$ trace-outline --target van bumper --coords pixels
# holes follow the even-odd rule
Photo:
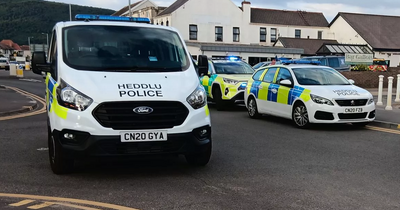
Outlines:
[[[79,159],[89,157],[123,157],[134,156],[163,155],[184,154],[182,155],[191,154],[195,154],[205,152],[208,147],[211,143],[211,127],[207,125],[208,126],[199,127],[188,133],[172,134],[168,134],[168,141],[140,142],[121,142],[120,136],[100,136],[90,135],[89,133],[71,130],[61,130],[63,131],[53,130],[53,136],[55,141],[60,144],[63,149],[62,155],[63,153],[64,158],[73,159]],[[65,133],[75,134],[75,140],[73,141],[64,138]],[[207,134],[202,136],[200,135],[200,131],[205,129],[207,130]]]

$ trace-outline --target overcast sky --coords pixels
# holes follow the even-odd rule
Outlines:
[[[258,7],[276,9],[299,10],[323,12],[328,21],[332,20],[339,11],[344,12],[356,12],[389,15],[400,15],[400,0],[328,0],[308,0],[304,1],[286,0],[277,0],[273,1],[261,0],[250,0],[252,7]],[[129,0],[49,0],[52,1],[76,4],[96,7],[107,8],[115,10],[118,10],[127,5],[128,5]],[[175,0],[154,0],[152,1],[161,6],[168,6]],[[241,0],[232,0],[238,5],[240,5]],[[132,4],[138,0],[131,0]]]

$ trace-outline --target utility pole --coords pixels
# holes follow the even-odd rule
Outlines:
[[[128,0],[129,8],[129,17],[132,17],[131,4],[131,0]]]
[[[72,21],[72,15],[71,4],[69,4],[69,11],[70,17],[70,21]]]

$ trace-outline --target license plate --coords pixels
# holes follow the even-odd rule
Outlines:
[[[134,142],[153,141],[167,141],[167,132],[165,131],[136,131],[134,132],[121,132],[120,134],[121,142]]]
[[[361,108],[346,108],[345,111],[345,113],[362,113],[363,111],[363,109]]]

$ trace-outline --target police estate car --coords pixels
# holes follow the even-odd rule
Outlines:
[[[209,59],[209,68],[208,74],[201,77],[200,79],[206,91],[208,98],[215,102],[217,110],[222,110],[228,106],[237,103],[243,103],[244,97],[244,91],[248,81],[251,77],[255,70],[248,64],[237,57],[229,56],[230,57],[219,58],[215,58]]]
[[[200,166],[208,164],[211,154],[211,125],[205,89],[199,82],[199,75],[207,74],[208,68],[207,56],[200,56],[197,73],[184,41],[177,30],[168,27],[152,25],[148,18],[137,18],[89,15],[76,15],[77,21],[60,22],[54,25],[48,60],[44,52],[34,52],[32,58],[32,69],[36,74],[46,73],[46,92],[48,128],[48,141],[50,165],[54,173],[59,174],[71,172],[75,160],[86,157],[113,156],[124,158],[128,156],[149,155],[168,155],[172,154],[185,155],[188,164]]]
[[[355,125],[363,126],[375,119],[375,107],[373,96],[366,90],[353,85],[354,81],[346,79],[344,76],[332,68],[324,66],[318,66],[319,62],[307,61],[300,60],[296,61],[282,61],[283,65],[275,65],[260,69],[256,71],[246,86],[245,101],[249,116],[253,118],[257,118],[262,114],[268,114],[290,119],[292,119],[295,125],[299,127],[306,127],[311,123],[351,123]]]

